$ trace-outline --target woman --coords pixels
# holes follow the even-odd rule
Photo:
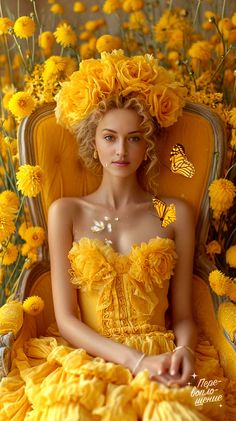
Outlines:
[[[222,420],[228,409],[223,403],[196,404],[196,396],[202,389],[196,387],[193,395],[194,377],[203,373],[219,378],[221,383],[214,392],[215,397],[223,396],[222,389],[228,384],[209,345],[200,344],[203,355],[205,347],[209,367],[204,367],[199,353],[195,356],[196,332],[191,309],[191,286],[194,245],[194,224],[191,210],[187,204],[177,199],[163,198],[152,201],[157,192],[158,129],[173,124],[181,113],[184,102],[185,90],[173,81],[172,77],[149,56],[125,57],[122,51],[110,54],[104,54],[100,60],[85,60],[69,81],[64,83],[58,96],[56,113],[58,121],[77,135],[80,156],[87,167],[101,175],[101,183],[95,192],[80,198],[63,198],[54,202],[49,209],[48,227],[53,295],[56,319],[60,334],[48,332],[49,337],[35,338],[25,342],[13,362],[13,370],[3,384],[0,402],[0,419],[35,420],[160,420]],[[170,216],[161,221],[156,211],[155,203],[163,205]]]

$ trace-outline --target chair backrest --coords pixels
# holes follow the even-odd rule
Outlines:
[[[159,159],[160,164],[159,185],[159,194],[169,196],[182,198],[191,204],[194,210],[196,225],[197,245],[205,243],[208,229],[208,212],[209,208],[208,187],[213,179],[221,174],[226,153],[224,127],[219,117],[203,105],[188,103],[184,109],[182,117],[171,127],[162,131],[160,136]],[[76,141],[71,134],[56,123],[54,112],[55,104],[51,103],[38,108],[32,115],[22,121],[19,130],[19,154],[20,164],[40,165],[44,171],[45,175],[44,184],[42,193],[35,198],[28,199],[29,210],[34,224],[42,226],[47,230],[47,213],[49,205],[59,197],[68,196],[80,196],[92,191],[100,184],[100,178],[94,175],[86,169],[78,155]],[[188,159],[192,162],[195,168],[195,175],[190,179],[174,174],[170,170],[170,151],[177,142],[184,146]],[[46,246],[44,252],[44,257],[48,260],[48,251]]]

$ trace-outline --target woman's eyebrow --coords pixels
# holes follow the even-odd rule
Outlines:
[[[101,130],[104,131],[109,131],[114,133],[118,133],[116,131],[111,129],[105,128]],[[141,131],[137,130],[129,132],[128,133],[128,134],[141,133]]]

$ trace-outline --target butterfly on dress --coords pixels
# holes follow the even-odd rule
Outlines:
[[[152,198],[153,204],[158,216],[159,216],[161,222],[161,226],[165,228],[166,227],[171,223],[175,221],[176,219],[176,212],[175,205],[173,204],[168,205],[164,202],[157,198]]]
[[[187,155],[186,157],[184,146],[180,144],[175,144],[177,145],[174,145],[170,154],[171,170],[173,173],[182,175],[188,178],[192,178],[195,172],[195,169],[193,165],[189,160],[188,162]]]

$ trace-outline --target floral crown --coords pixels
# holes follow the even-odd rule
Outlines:
[[[127,57],[122,50],[115,50],[110,53],[103,52],[100,59],[86,59],[81,62],[79,70],[74,72],[68,81],[64,82],[61,89],[56,97],[57,106],[55,111],[58,122],[72,132],[75,132],[78,123],[86,117],[101,101],[111,97],[119,96],[126,97],[135,97],[146,104],[146,107],[152,117],[155,117],[158,123],[162,127],[167,127],[175,123],[181,114],[185,101],[187,90],[177,82],[174,79],[173,75],[164,68],[158,65],[157,61],[152,55],[148,54],[130,57]]]

